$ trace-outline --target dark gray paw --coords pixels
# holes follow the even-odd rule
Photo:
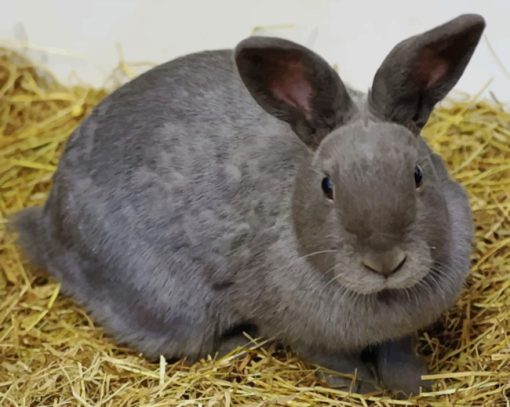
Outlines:
[[[432,383],[429,381],[422,381],[421,376],[427,374],[427,369],[425,361],[418,355],[414,351],[412,342],[408,337],[399,341],[385,343],[378,348],[377,353],[377,372],[380,380],[386,388],[398,394],[407,396],[419,394],[420,389],[424,391],[430,390]]]
[[[226,355],[237,349],[242,348],[246,348],[251,343],[248,338],[241,334],[239,335],[235,335],[221,341],[218,345],[216,351],[216,357],[221,358]]]
[[[318,369],[317,374],[318,378],[330,387],[341,390],[355,393],[364,394],[378,392],[383,390],[378,386],[376,381],[371,375],[369,376],[360,377],[357,372],[350,378],[324,369]]]
[[[329,386],[335,388],[347,391],[363,394],[382,391],[378,386],[376,378],[372,371],[370,366],[362,361],[359,354],[336,354],[332,355],[316,353],[307,357],[309,361],[319,366],[317,373],[318,378]]]

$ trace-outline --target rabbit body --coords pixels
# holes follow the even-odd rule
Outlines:
[[[302,121],[291,121],[308,95],[307,83],[297,82],[297,93],[289,95],[284,88],[298,72],[292,63],[273,94],[291,106],[288,114],[271,114],[267,97],[258,98],[240,59],[244,50],[264,48],[255,41],[280,41],[291,57],[305,48],[278,39],[247,39],[257,46],[187,55],[150,70],[108,96],[70,137],[54,178],[53,187],[44,208],[29,208],[14,220],[20,234],[20,243],[33,261],[58,277],[65,292],[73,296],[119,341],[133,346],[149,356],[186,357],[194,359],[216,352],[238,327],[251,326],[257,336],[277,338],[304,355],[357,353],[365,347],[405,337],[430,324],[454,301],[468,271],[472,232],[470,206],[463,188],[449,177],[443,162],[408,125],[377,115],[377,85],[369,96],[342,87],[336,76],[334,101],[348,100],[348,108],[327,117],[309,133],[304,123],[312,123],[315,112],[306,104]],[[358,255],[371,228],[401,236],[408,254],[402,270],[386,278],[358,267]],[[416,198],[406,178],[399,162],[410,172],[418,161],[427,177],[421,198]],[[326,199],[320,186],[326,175],[338,174],[334,200]],[[392,244],[383,239],[371,246],[387,250]],[[333,74],[325,67],[317,76]],[[267,76],[280,66],[271,64]],[[322,174],[323,166],[335,164]],[[401,219],[406,225],[387,220]],[[394,195],[385,193],[395,187]]]

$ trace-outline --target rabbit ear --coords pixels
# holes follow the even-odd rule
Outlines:
[[[346,121],[353,108],[353,104],[345,87],[335,71],[319,56],[302,46],[286,40],[266,37],[251,37],[241,42],[235,49],[235,59],[241,79],[256,101],[269,113],[289,123],[302,140],[311,147],[316,147],[324,136],[336,127]]]
[[[455,85],[463,73],[479,41],[485,26],[484,19],[478,15],[462,15],[442,25],[424,33],[410,38],[396,45],[384,61],[375,76],[369,98],[369,102],[372,109],[387,120],[407,125],[413,125],[419,128],[424,126],[435,104],[443,98]]]

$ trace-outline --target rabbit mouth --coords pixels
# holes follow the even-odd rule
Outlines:
[[[378,272],[365,264],[364,259],[361,254],[354,250],[351,251],[350,256],[346,256],[347,252],[345,248],[337,253],[334,259],[335,263],[333,267],[334,279],[345,289],[359,295],[373,295],[383,292],[389,292],[394,293],[400,291],[406,294],[410,295],[411,291],[415,293],[420,289],[430,290],[430,287],[425,287],[425,283],[423,280],[437,268],[434,264],[434,259],[427,243],[423,241],[410,243],[404,247],[404,252],[407,253],[403,262],[396,267],[389,273]],[[384,296],[387,294],[380,294]]]
[[[369,271],[362,267],[348,267],[350,268],[338,267],[335,271],[336,276],[335,278],[344,288],[357,294],[366,295],[380,295],[384,298],[389,293],[393,293],[401,292],[410,296],[411,291],[416,292],[430,273],[434,270],[433,262],[424,262],[411,257],[407,259],[406,263],[396,272],[387,276]]]

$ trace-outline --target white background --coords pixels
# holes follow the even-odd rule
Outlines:
[[[336,64],[344,81],[363,90],[367,89],[376,70],[389,50],[398,42],[406,37],[431,28],[464,12],[477,12],[485,17],[488,25],[483,39],[473,59],[456,89],[474,94],[482,90],[488,81],[493,80],[484,95],[491,90],[501,101],[510,102],[510,0],[461,0],[449,1],[427,0],[423,1],[397,0],[366,1],[358,0],[172,0],[76,1],[66,0],[0,0],[0,45],[17,47],[29,41],[31,57],[48,65],[63,81],[82,81],[99,86],[118,63],[120,55],[116,46],[120,44],[128,62],[143,61],[160,63],[186,53],[207,49],[234,47],[238,41],[251,34],[255,27],[264,26],[263,32],[279,35],[307,45],[318,52],[332,64]]]

